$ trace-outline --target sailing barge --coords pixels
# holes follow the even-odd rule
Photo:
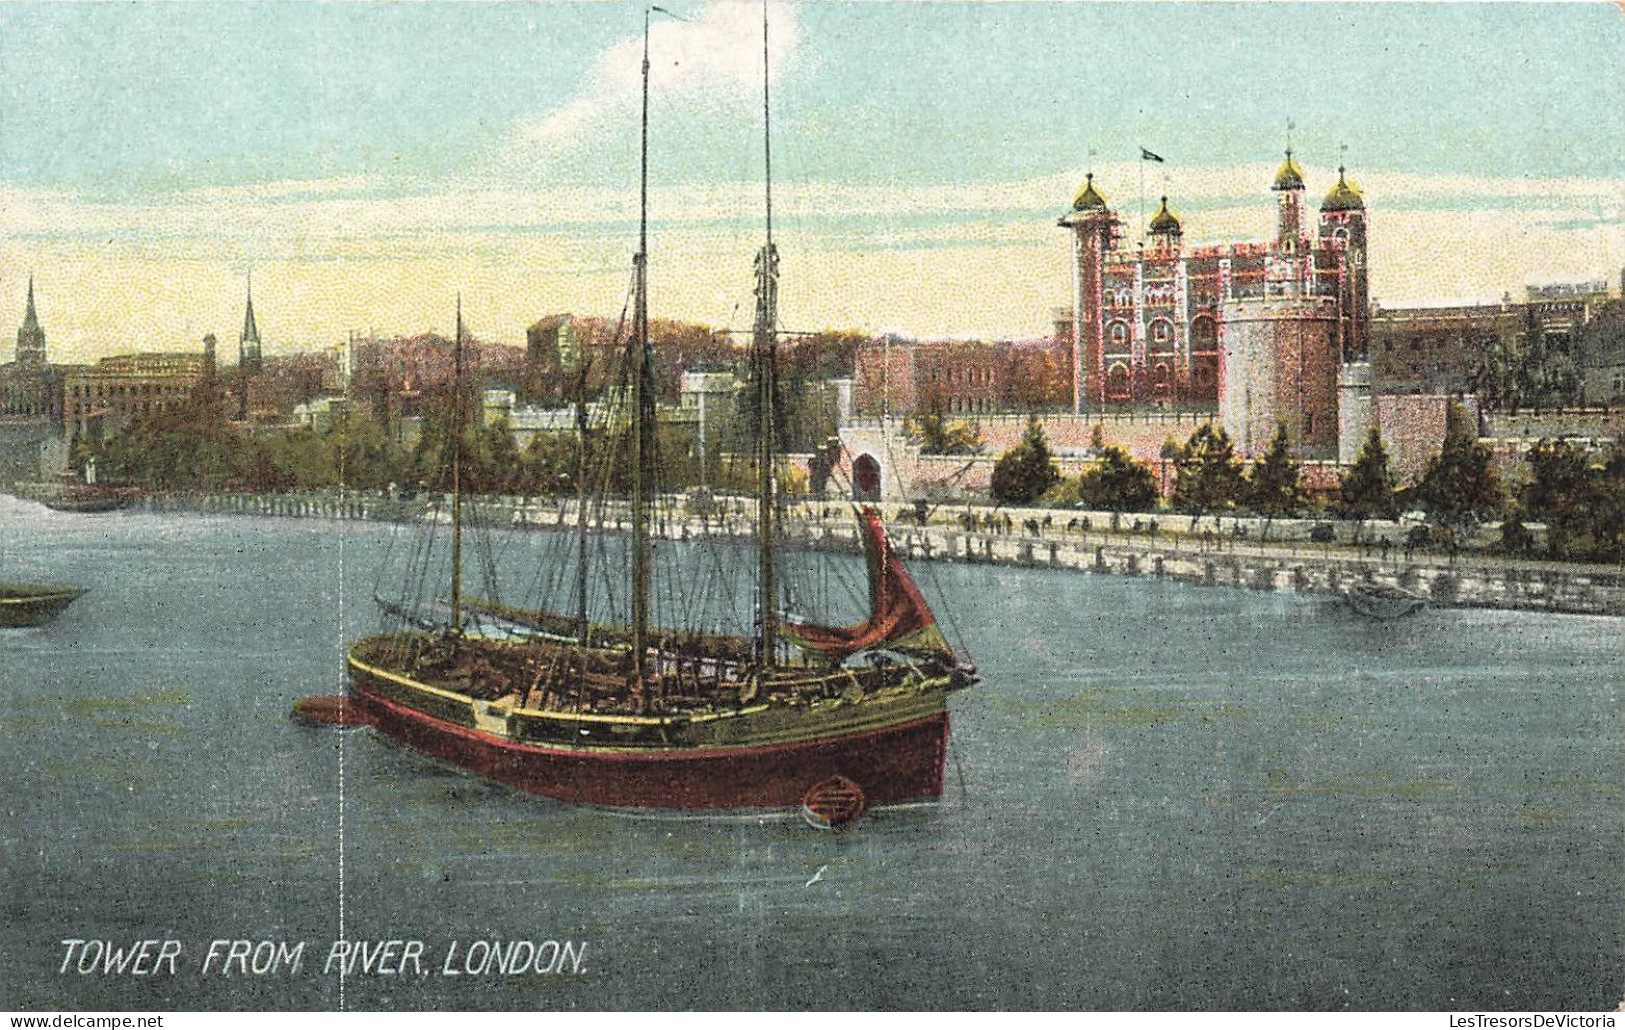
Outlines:
[[[870,806],[940,796],[948,736],[947,695],[974,682],[975,670],[948,647],[918,589],[889,546],[876,515],[866,512],[866,541],[875,605],[870,621],[846,628],[786,624],[784,633],[825,661],[767,667],[753,660],[751,640],[670,633],[646,649],[644,680],[632,679],[633,654],[609,627],[585,646],[540,630],[558,617],[534,619],[539,635],[509,639],[423,631],[370,636],[354,645],[348,658],[352,689],[376,728],[430,754],[505,784],[560,799],[612,806],[739,809],[796,807],[818,784],[840,775],[860,785]],[[845,662],[866,653],[872,661]]]
[[[561,800],[631,808],[778,809],[798,807],[817,825],[834,825],[869,808],[941,795],[949,730],[948,695],[976,682],[975,668],[952,649],[872,508],[856,511],[865,548],[868,610],[863,621],[844,627],[791,617],[803,599],[781,574],[777,524],[781,516],[777,305],[779,261],[772,239],[771,148],[766,128],[767,25],[764,6],[764,149],[767,169],[766,242],[755,259],[756,314],[751,332],[748,476],[755,481],[755,540],[748,622],[729,632],[673,626],[685,613],[703,625],[690,594],[653,619],[651,516],[662,465],[655,425],[653,360],[647,310],[648,12],[644,28],[643,201],[632,289],[633,325],[626,342],[619,400],[605,406],[625,422],[606,429],[627,446],[608,450],[626,476],[589,471],[584,369],[576,396],[578,458],[573,615],[465,598],[462,583],[463,325],[459,306],[453,356],[455,391],[451,437],[451,541],[449,619],[438,619],[439,605],[378,600],[396,628],[355,642],[348,655],[351,699],[306,707],[306,715],[337,712],[348,725],[359,718],[416,749],[499,782]],[[599,502],[599,516],[624,504],[631,526],[626,547],[598,558],[595,575],[630,571],[629,582],[607,592],[625,605],[610,618],[589,619],[588,581],[591,550],[616,534],[590,531],[588,483],[608,484],[629,477],[624,501]],[[718,572],[747,565],[735,549],[700,563]],[[676,573],[666,596],[681,596],[693,570]]]

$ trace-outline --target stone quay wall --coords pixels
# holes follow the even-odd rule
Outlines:
[[[1473,607],[1595,615],[1625,616],[1625,568],[1462,556],[1457,561],[1385,559],[1345,547],[1236,546],[1184,541],[1134,541],[1117,535],[1089,534],[1071,537],[957,532],[937,527],[897,527],[891,530],[894,546],[908,558],[1012,565],[1173,580],[1196,585],[1266,591],[1285,590],[1341,596],[1354,583],[1368,582],[1398,586],[1424,596],[1436,607]],[[811,541],[815,546],[829,546],[830,529]],[[854,532],[845,549],[858,549]]]
[[[1201,586],[1341,595],[1351,584],[1364,581],[1398,586],[1425,596],[1437,607],[1474,607],[1612,616],[1625,616],[1625,568],[1490,557],[1468,553],[1452,561],[1441,555],[1403,555],[1401,551],[1312,544],[1299,539],[1270,544],[1241,541],[1227,534],[1158,534],[1104,531],[1110,516],[1089,523],[1101,529],[1082,530],[1057,524],[1029,526],[1017,519],[1003,532],[899,521],[888,524],[894,547],[908,559],[1010,565],[1173,580]],[[334,494],[150,496],[134,503],[134,509],[155,513],[250,515],[411,522],[447,519],[445,499],[393,498],[376,494]],[[726,500],[703,516],[685,508],[681,498],[664,498],[652,521],[656,533],[671,539],[740,538],[749,536],[749,504]],[[812,549],[861,553],[857,526],[840,505],[793,505],[782,531],[787,543]],[[469,507],[489,524],[548,529],[575,525],[573,502],[478,497]],[[624,513],[609,520],[608,531],[626,532],[630,521]]]

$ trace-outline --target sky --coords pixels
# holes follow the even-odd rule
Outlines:
[[[1274,228],[1270,180],[1290,139],[1316,204],[1343,163],[1368,200],[1373,295],[1384,305],[1497,298],[1531,283],[1619,278],[1625,265],[1625,15],[1617,4],[770,3],[775,237],[782,254],[781,321],[788,329],[855,328],[925,337],[1033,338],[1069,295],[1067,238],[1055,225],[1088,171],[1131,226],[1167,192],[1191,244],[1265,238]],[[268,352],[333,347],[352,329],[408,333],[450,326],[455,295],[480,338],[522,344],[525,326],[549,312],[617,315],[625,304],[637,231],[638,79],[644,7],[619,3],[296,3],[76,4],[9,2],[0,7],[0,328],[20,322],[30,273],[53,361],[76,361],[140,349],[197,349],[205,332],[236,340],[248,273]],[[733,327],[749,322],[752,257],[763,239],[760,3],[669,0],[651,29],[650,302],[652,314]],[[1140,146],[1167,160],[1141,163]]]

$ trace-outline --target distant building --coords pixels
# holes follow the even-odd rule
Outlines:
[[[1585,393],[1580,342],[1586,328],[1618,294],[1612,294],[1606,281],[1528,286],[1527,291],[1530,327],[1528,352],[1525,357],[1526,377],[1538,403],[1579,404]]]
[[[76,438],[98,433],[114,434],[135,418],[171,410],[187,402],[204,376],[205,358],[199,353],[156,352],[121,355],[104,358],[95,365],[71,368],[66,374],[64,384],[67,431]]]
[[[276,355],[263,361],[260,372],[246,380],[247,418],[256,421],[274,421],[290,415],[296,406],[326,394],[337,393],[336,351],[322,348],[316,352]]]
[[[1514,301],[1510,293],[1499,303],[1439,306],[1375,307],[1371,323],[1374,390],[1397,393],[1473,393],[1489,409],[1614,403],[1612,368],[1619,364],[1617,347],[1608,342],[1618,337],[1618,298],[1606,282],[1527,286],[1524,301]]]
[[[1581,380],[1582,399],[1585,404],[1614,406],[1625,404],[1625,299],[1611,301],[1602,306],[1577,336],[1576,360]]]
[[[1065,387],[1066,344],[1052,340],[989,343],[966,341],[902,342],[894,338],[866,342],[856,350],[852,408],[863,417],[895,416],[910,417],[924,412],[963,417],[1014,411],[1044,411],[1063,407],[1070,399]]]
[[[1371,362],[1375,389],[1384,392],[1417,393],[1463,393],[1496,389],[1510,359],[1523,351],[1528,332],[1527,314],[1522,306],[1506,302],[1494,305],[1459,305],[1385,309],[1379,305],[1373,313],[1371,325]]]
[[[892,337],[885,337],[859,346],[855,358],[855,372],[857,383],[856,409],[859,415],[870,417],[911,416],[920,408],[921,386],[924,378],[930,376],[929,358],[922,358],[924,345]]]
[[[295,423],[303,428],[308,428],[320,433],[324,433],[331,429],[335,423],[349,414],[352,409],[352,401],[342,396],[321,396],[295,405],[292,410],[292,416]]]
[[[248,421],[257,410],[263,408],[263,402],[256,404],[254,381],[262,371],[262,358],[261,343],[252,301],[252,285],[250,276],[247,287],[244,322],[239,341],[238,360],[234,383],[237,400],[236,418],[240,421]]]
[[[1525,288],[1531,321],[1539,330],[1539,346],[1548,352],[1571,353],[1578,334],[1610,299],[1617,298],[1606,281],[1531,285]]]
[[[514,377],[522,402],[558,405],[571,399],[584,377],[588,396],[597,396],[614,384],[623,365],[624,348],[627,342],[626,327],[615,320],[558,313],[544,316],[527,328],[522,368]],[[650,326],[651,339],[655,341],[657,376],[679,376],[682,364],[667,347],[671,328],[682,324],[652,319]],[[709,337],[709,330],[685,325],[681,328],[700,331]]]
[[[527,367],[554,370],[575,366],[581,355],[580,335],[573,329],[573,316],[568,313],[545,316],[527,329]]]
[[[691,420],[695,427],[695,454],[704,475],[728,446],[737,446],[735,440],[740,434],[728,432],[735,423],[739,412],[740,391],[743,385],[738,376],[729,371],[688,371],[682,375],[678,408],[685,420]]]
[[[484,390],[482,397],[482,420],[488,426],[506,422],[518,450],[527,450],[540,436],[575,436],[578,431],[577,415],[574,407],[546,407],[522,405],[514,391],[500,388]],[[588,426],[595,430],[605,424],[609,414],[609,407],[594,401],[586,406]]]

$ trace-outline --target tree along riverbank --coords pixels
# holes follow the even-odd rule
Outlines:
[[[1600,615],[1625,615],[1625,567],[1536,560],[1472,551],[1448,554],[1406,546],[1407,526],[1382,520],[1362,524],[1179,515],[1114,517],[1111,513],[959,506],[929,512],[922,526],[915,508],[885,513],[895,548],[909,559],[1016,565],[1168,579],[1199,585],[1342,595],[1351,584],[1364,581],[1398,586],[1423,595],[1438,607],[1477,607]],[[133,503],[132,509],[156,513],[247,515],[412,522],[449,520],[449,501],[443,496],[392,497],[386,494],[337,491],[299,494],[150,495]],[[696,499],[673,494],[656,502],[653,530],[666,539],[751,538],[753,503],[741,498]],[[783,530],[788,543],[811,548],[860,552],[858,529],[843,502],[806,501],[788,505]],[[575,526],[574,500],[482,497],[468,501],[469,516],[490,525],[543,529]],[[603,516],[605,531],[626,532],[631,522],[625,510],[610,504]],[[1328,527],[1336,540],[1319,542]],[[1348,542],[1358,532],[1361,544]]]

